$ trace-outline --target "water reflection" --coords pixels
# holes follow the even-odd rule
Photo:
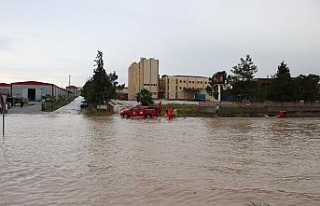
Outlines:
[[[317,138],[320,131],[320,120],[316,119],[233,118],[189,118],[170,121],[164,118],[145,120],[122,119],[117,115],[106,117],[88,117],[72,113],[64,114],[55,114],[45,115],[11,115],[7,117],[7,136],[0,141],[0,205],[246,205],[250,201],[267,202],[272,205],[316,205],[320,200],[319,186],[320,182],[320,142]]]

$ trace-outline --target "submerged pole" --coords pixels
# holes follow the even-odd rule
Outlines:
[[[3,112],[3,138],[5,135],[5,112],[3,109],[2,114]]]

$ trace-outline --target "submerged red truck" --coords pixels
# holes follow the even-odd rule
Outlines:
[[[134,107],[125,109],[121,111],[120,112],[120,116],[124,117],[122,118],[139,117],[150,118],[159,116],[159,110],[156,108],[149,108],[145,106],[136,106]]]

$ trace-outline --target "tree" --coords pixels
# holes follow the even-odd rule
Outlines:
[[[250,55],[246,55],[246,59],[241,58],[239,64],[233,67],[232,71],[231,69],[232,75],[228,75],[227,81],[230,86],[232,89],[234,95],[239,95],[240,99],[238,100],[242,101],[243,97],[248,96],[246,97],[253,95],[256,83],[252,81],[256,72],[258,71],[257,66],[253,64],[252,57],[251,59]]]
[[[136,95],[136,99],[138,103],[141,102],[141,105],[144,106],[148,106],[154,103],[153,98],[152,100],[152,95],[147,89],[143,89],[138,93]]]
[[[302,100],[308,102],[313,102],[317,100],[319,100],[319,84],[320,78],[318,75],[310,74],[307,76],[303,75],[299,75],[298,77],[293,79],[293,93],[294,99],[300,101]]]
[[[224,71],[220,71],[213,74],[211,78],[209,78],[208,86],[207,86],[206,90],[208,94],[216,99],[218,99],[218,86],[219,86],[223,87],[225,85],[227,77],[227,73]],[[221,88],[219,89],[221,89],[220,91],[223,89]]]
[[[293,100],[293,87],[292,80],[289,67],[282,61],[280,65],[279,64],[278,69],[276,73],[271,80],[268,92],[268,99],[274,101],[289,101]]]
[[[93,85],[93,81],[92,76],[91,78],[87,80],[87,81],[81,90],[81,96],[83,96],[86,100],[88,103],[92,103],[93,101],[93,96],[94,90]]]
[[[89,104],[93,104],[96,109],[96,105],[106,104],[112,99],[116,96],[116,90],[118,87],[122,87],[122,85],[118,86],[118,82],[116,81],[118,77],[115,72],[108,74],[106,72],[104,68],[103,55],[102,51],[98,51],[98,53],[95,60],[94,60],[96,68],[94,69],[92,78],[89,79],[85,84],[82,89],[81,94],[86,100]]]

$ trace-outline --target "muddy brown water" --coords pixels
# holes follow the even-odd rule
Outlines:
[[[286,206],[299,205],[320,205],[320,120],[313,118],[296,119],[252,118],[179,118],[172,121],[162,118],[147,120],[122,119],[117,115],[106,117],[90,117],[74,114],[62,114],[55,113],[34,115],[14,114],[6,116],[6,136],[0,139],[0,206],[15,205],[168,205],[217,205],[244,206],[251,202],[266,202],[272,205]]]

